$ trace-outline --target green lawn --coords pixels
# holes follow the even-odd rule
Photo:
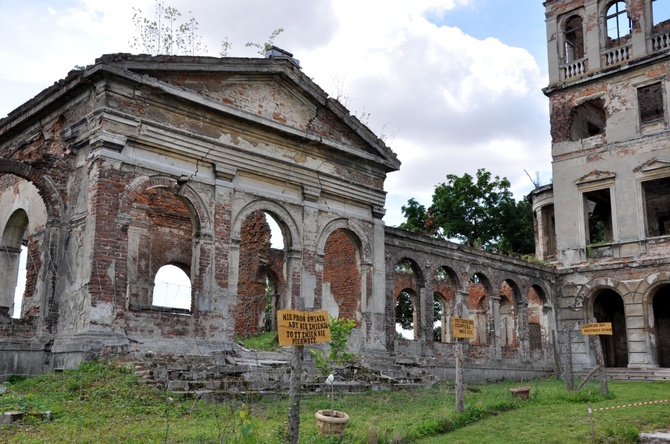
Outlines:
[[[179,443],[285,443],[288,399],[284,396],[269,400],[243,395],[219,404],[197,399],[184,399],[139,383],[133,373],[123,366],[88,363],[78,370],[43,375],[29,379],[11,378],[6,382],[7,392],[0,396],[0,411],[17,410],[32,412],[52,410],[54,420],[46,423],[33,416],[19,424],[0,426],[0,442],[21,443],[92,443],[103,442],[144,443],[164,442]],[[330,408],[330,400],[325,393],[303,395],[301,405],[301,443],[442,443],[576,443],[591,442],[586,402],[591,401],[595,408],[626,403],[670,398],[670,386],[666,383],[611,383],[609,397],[600,395],[597,384],[589,384],[578,394],[568,392],[559,380],[527,382],[532,388],[531,400],[515,402],[508,391],[516,383],[508,382],[468,387],[465,399],[466,411],[459,416],[454,410],[454,394],[449,385],[441,384],[430,390],[369,392],[361,394],[336,395],[334,408],[348,412],[352,419],[342,439],[326,439],[318,436],[313,415],[316,410]],[[660,404],[594,413],[598,442],[634,442],[638,432],[656,430],[670,425],[670,404]]]

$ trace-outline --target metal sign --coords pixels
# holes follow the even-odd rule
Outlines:
[[[329,316],[327,310],[323,310],[314,312],[303,312],[295,310],[278,310],[277,314],[278,318],[278,336],[280,346],[301,346],[330,341],[331,337],[330,332]]]
[[[581,327],[581,333],[584,335],[612,335],[612,324],[609,322],[605,322],[603,323],[595,323],[583,325]]]
[[[475,335],[474,320],[466,318],[452,318],[452,335],[454,338],[475,339]]]

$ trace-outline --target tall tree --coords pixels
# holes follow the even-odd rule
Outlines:
[[[491,173],[483,169],[478,169],[475,179],[467,173],[460,177],[452,174],[447,175],[447,181],[439,184],[435,187],[431,206],[427,208],[411,198],[402,209],[406,221],[400,225],[401,228],[445,239],[455,239],[469,246],[480,247],[490,251],[499,252],[533,253],[534,247],[532,211],[528,202],[522,201],[517,203],[509,190],[510,183],[506,178],[492,177]]]

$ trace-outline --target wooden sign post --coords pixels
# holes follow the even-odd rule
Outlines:
[[[313,312],[305,312],[294,310],[278,310],[278,337],[280,346],[295,346],[308,345],[330,341],[330,328],[328,311],[324,310]]]
[[[474,321],[466,318],[458,318],[454,317],[451,322],[452,332],[452,337],[457,339],[457,351],[456,368],[455,383],[456,409],[457,413],[463,413],[463,394],[464,390],[463,371],[463,339],[474,339],[475,337]]]
[[[331,341],[329,317],[327,310],[313,312],[306,312],[295,310],[278,310],[277,315],[278,337],[280,346],[294,346],[294,351],[291,363],[291,371],[289,393],[289,419],[288,424],[289,444],[298,444],[299,430],[300,392],[304,346],[321,342]]]
[[[596,323],[594,318],[592,322],[586,325],[582,325],[580,329],[582,334],[589,336],[596,353],[596,360],[600,370],[601,393],[608,394],[608,384],[605,370],[604,357],[600,340],[600,339],[595,336],[604,335],[613,335],[611,322]]]

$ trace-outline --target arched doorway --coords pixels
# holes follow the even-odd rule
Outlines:
[[[604,363],[606,367],[627,367],[628,363],[628,358],[626,328],[626,324],[623,300],[619,294],[612,290],[604,290],[595,297],[593,308],[594,315],[598,323],[609,322],[612,324],[613,335],[600,335],[604,358]]]
[[[670,367],[670,284],[660,288],[655,294],[653,300],[653,306],[654,322],[656,338],[658,363],[660,367]]]

